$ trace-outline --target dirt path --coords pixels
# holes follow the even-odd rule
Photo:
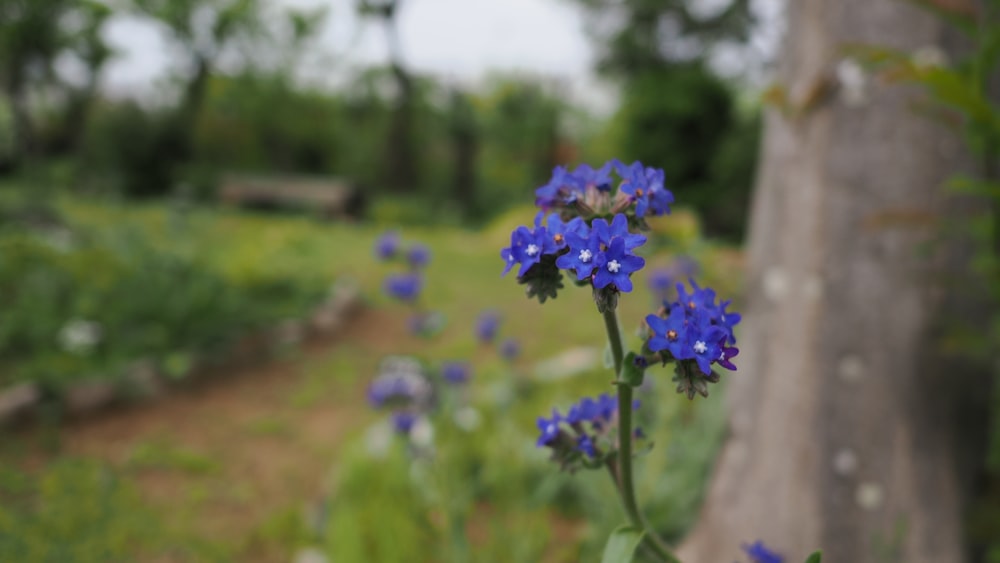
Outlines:
[[[65,424],[59,431],[58,453],[42,453],[37,446],[28,458],[37,467],[63,455],[101,459],[129,473],[145,500],[175,524],[192,529],[218,543],[238,547],[240,560],[287,560],[290,554],[269,552],[256,533],[277,515],[301,512],[304,500],[318,498],[335,461],[338,444],[373,418],[363,399],[367,373],[359,373],[396,345],[408,341],[406,333],[395,333],[389,314],[376,310],[361,311],[346,330],[305,343],[293,357],[204,378],[189,388],[177,390],[156,401],[122,408]],[[39,428],[26,432],[27,443],[41,443]]]

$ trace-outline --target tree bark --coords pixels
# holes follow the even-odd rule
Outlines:
[[[957,130],[914,110],[921,91],[869,77],[865,83],[844,79],[843,47],[860,43],[910,51],[932,47],[954,52],[955,39],[942,22],[910,4],[896,0],[796,0],[788,3],[788,35],[778,74],[790,107],[769,109],[749,233],[746,314],[740,344],[739,370],[731,377],[729,436],[720,454],[701,514],[679,553],[686,562],[725,562],[740,559],[739,544],[760,539],[795,563],[819,547],[829,562],[893,561],[943,563],[963,561],[963,503],[973,465],[964,454],[981,446],[981,431],[968,432],[965,427],[978,425],[979,407],[967,408],[966,391],[988,396],[987,388],[970,386],[978,376],[940,354],[940,318],[974,295],[955,292],[943,279],[963,258],[960,245],[942,242],[943,222],[954,218],[959,206],[945,195],[942,183],[970,163]]]

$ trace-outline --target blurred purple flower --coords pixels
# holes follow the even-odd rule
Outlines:
[[[407,260],[412,267],[417,269],[425,267],[429,263],[431,256],[429,248],[425,245],[417,243],[410,248],[407,254]]]
[[[464,384],[469,380],[471,373],[471,369],[468,363],[452,361],[454,362],[447,362],[442,365],[441,371],[442,377],[447,383],[457,385]]]
[[[520,353],[520,343],[515,339],[509,338],[501,344],[499,353],[505,360],[512,361],[518,357]]]
[[[397,231],[386,231],[376,240],[375,247],[375,253],[378,258],[382,260],[386,260],[395,256],[399,248],[399,237]]]
[[[390,296],[403,301],[413,301],[418,296],[422,286],[422,279],[418,274],[410,273],[387,276],[385,280],[384,289]]]
[[[762,541],[759,540],[750,545],[743,544],[742,548],[747,555],[751,558],[752,563],[783,563],[785,558],[767,548]]]
[[[500,315],[496,311],[488,310],[482,312],[478,317],[475,330],[477,339],[484,344],[489,344],[495,339],[501,319]]]
[[[408,434],[417,420],[417,415],[408,411],[397,411],[392,414],[392,423],[395,430],[401,434]]]

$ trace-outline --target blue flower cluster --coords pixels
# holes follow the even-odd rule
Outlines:
[[[628,292],[632,290],[631,274],[641,269],[646,261],[641,257],[634,255],[632,251],[646,242],[646,236],[629,232],[627,216],[620,213],[615,216],[610,224],[603,218],[595,218],[590,226],[579,216],[565,223],[555,212],[544,218],[540,212],[535,220],[535,228],[519,227],[511,234],[511,245],[501,250],[501,257],[505,262],[504,275],[519,263],[518,277],[523,278],[546,257],[555,258],[555,266],[561,269],[574,272],[577,281],[589,280],[596,289],[602,289],[612,286],[619,291]]]
[[[501,250],[505,274],[517,266],[518,282],[527,285],[528,295],[537,297],[541,301],[555,296],[562,287],[562,270],[573,274],[578,284],[589,284],[593,286],[599,311],[614,309],[618,293],[632,291],[631,275],[645,266],[645,260],[632,252],[647,241],[644,235],[631,233],[630,228],[647,229],[644,217],[668,214],[674,195],[665,188],[663,171],[645,166],[638,162],[627,165],[616,159],[597,169],[583,163],[572,171],[564,167],[556,167],[549,182],[535,191],[537,206],[542,210],[536,217],[533,229],[522,225],[512,232],[509,246]],[[617,189],[613,191],[614,175],[617,175]]]
[[[493,310],[485,310],[478,316],[474,330],[477,340],[484,345],[489,346],[493,345],[497,338],[502,318],[499,313]],[[521,349],[520,342],[514,338],[507,338],[498,345],[496,350],[500,357],[508,362],[512,362],[520,355]]]
[[[384,291],[390,296],[401,301],[412,302],[418,298],[423,285],[423,279],[420,271],[428,265],[432,256],[428,247],[419,243],[414,243],[406,250],[405,259],[409,267],[407,272],[388,275],[383,284]],[[386,231],[376,240],[374,250],[375,256],[382,261],[390,261],[402,255],[402,243],[397,231]]]
[[[379,373],[369,385],[367,392],[368,403],[374,408],[390,410],[393,427],[402,434],[408,434],[414,423],[429,415],[439,407],[442,392],[440,388],[441,383],[460,391],[472,378],[472,370],[469,363],[461,361],[446,361],[441,364],[438,373],[440,380],[430,377],[430,373],[421,362],[413,358],[404,356],[391,356],[383,359],[379,366]],[[462,406],[463,396],[457,394],[458,406]]]
[[[423,407],[430,403],[433,393],[432,387],[423,372],[422,366],[415,360],[403,357],[390,357],[383,360],[379,370],[379,374],[371,383],[368,388],[367,395],[369,403],[376,408],[401,406],[414,407]]]
[[[741,321],[741,316],[737,313],[725,311],[731,301],[715,304],[716,296],[715,291],[709,288],[701,288],[692,280],[692,292],[688,293],[683,284],[677,284],[678,300],[671,303],[664,303],[663,315],[647,315],[646,321],[652,333],[647,344],[650,351],[669,353],[669,359],[695,362],[702,373],[707,376],[712,373],[711,365],[716,364],[733,371],[737,368],[730,360],[738,354],[740,350],[731,345],[736,343],[732,328]]]
[[[586,164],[581,164],[571,172],[564,167],[556,167],[549,182],[535,191],[537,206],[545,211],[556,209],[571,209],[585,215],[602,215],[608,213],[614,214],[628,210],[640,218],[650,215],[661,215],[670,213],[670,205],[674,200],[672,193],[664,187],[664,170],[647,167],[638,162],[627,165],[615,159],[596,170]],[[619,182],[616,195],[612,195],[612,169],[616,172]]]
[[[595,399],[587,397],[572,405],[564,416],[557,409],[553,409],[551,418],[539,417],[537,423],[540,434],[536,443],[537,447],[547,447],[553,449],[555,458],[565,465],[584,454],[591,460],[599,458],[603,453],[599,444],[602,438],[611,435],[611,431],[617,420],[618,405],[616,397],[606,394],[602,394]],[[638,409],[638,401],[632,407]],[[569,427],[572,432],[568,432],[564,425]]]

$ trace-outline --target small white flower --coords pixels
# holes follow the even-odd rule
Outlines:
[[[531,257],[532,257],[538,254],[540,250],[538,246],[534,244],[529,244],[526,249],[526,254]]]
[[[607,265],[608,270],[613,273],[618,273],[622,265],[616,260],[611,260]]]
[[[584,249],[580,251],[578,258],[581,262],[585,263],[589,263],[593,256],[592,252],[588,249]]]
[[[424,417],[420,417],[414,424],[410,432],[410,439],[415,446],[423,448],[431,447],[434,442],[434,430],[432,424]]]
[[[63,350],[75,353],[83,353],[89,351],[100,342],[101,336],[101,327],[99,323],[82,319],[72,319],[65,324],[59,332],[58,337],[59,342]]]
[[[469,407],[465,407],[456,411],[454,415],[454,419],[457,426],[461,429],[467,432],[471,432],[479,427],[481,422],[481,418],[479,413],[475,408]]]
[[[694,343],[693,348],[696,353],[700,354],[704,354],[707,350],[707,346],[705,342],[699,340]]]

